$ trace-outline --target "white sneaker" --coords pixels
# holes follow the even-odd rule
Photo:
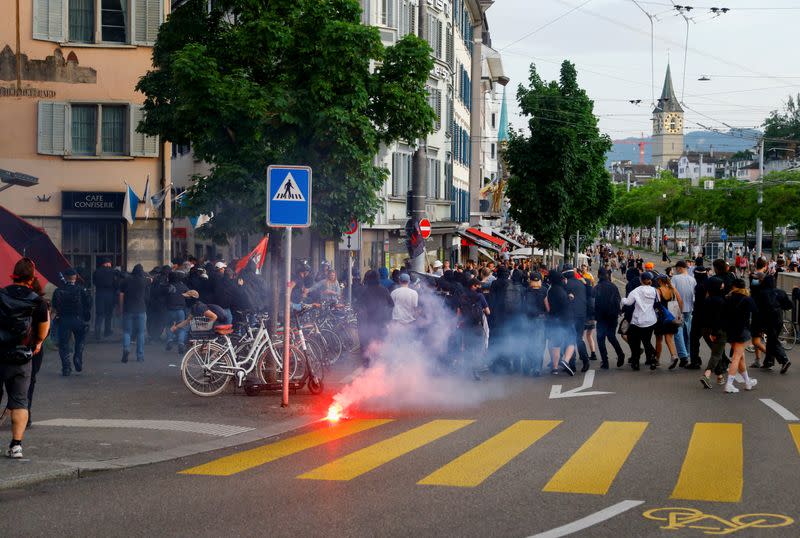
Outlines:
[[[726,393],[738,393],[739,389],[735,387],[731,384],[726,384],[724,391]]]
[[[15,459],[19,459],[23,458],[22,445],[16,445],[9,448],[7,452],[7,457]]]
[[[745,384],[745,390],[749,391],[754,389],[753,388],[757,385],[757,379],[751,378],[750,377],[750,382]]]

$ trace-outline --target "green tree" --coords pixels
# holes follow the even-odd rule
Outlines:
[[[145,119],[138,129],[178,143],[190,142],[197,157],[211,164],[212,174],[195,180],[189,192],[185,213],[215,213],[207,232],[218,241],[228,235],[264,230],[265,174],[268,164],[310,164],[314,173],[313,225],[322,236],[333,237],[345,229],[352,217],[370,222],[380,205],[378,192],[388,173],[372,163],[381,145],[400,139],[413,141],[431,131],[436,116],[427,102],[426,82],[432,66],[428,44],[410,34],[388,49],[382,45],[378,29],[360,24],[361,9],[357,0],[271,0],[265,3],[246,0],[218,0],[209,13],[206,0],[189,0],[161,26],[153,54],[154,69],[143,76],[136,88],[145,94]]]
[[[519,85],[517,97],[522,112],[528,119],[529,137],[519,130],[510,133],[506,156],[510,171],[507,194],[511,204],[511,215],[524,231],[532,234],[539,243],[545,246],[553,246],[567,235],[577,230],[591,234],[606,218],[611,208],[613,197],[609,173],[604,168],[605,154],[611,147],[610,138],[600,134],[593,111],[593,103],[577,83],[577,73],[572,63],[565,61],[561,64],[560,80],[545,82],[531,64],[528,87]]]
[[[778,157],[783,158],[789,156],[795,156],[800,135],[800,94],[795,98],[789,95],[784,111],[773,110],[764,122],[765,149],[765,153],[769,153],[772,149],[781,150],[786,150],[777,152]]]

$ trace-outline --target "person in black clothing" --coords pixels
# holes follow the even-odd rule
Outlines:
[[[722,279],[726,290],[732,290],[733,282],[736,278],[735,274],[730,271],[728,263],[723,259],[715,259],[712,264],[715,276],[716,276]]]
[[[29,423],[32,373],[33,366],[31,358],[41,353],[43,343],[47,336],[50,326],[49,310],[47,304],[41,296],[41,287],[35,275],[35,264],[28,258],[22,258],[14,266],[12,277],[13,284],[0,291],[8,297],[9,306],[14,306],[16,319],[30,321],[30,331],[19,340],[6,342],[7,347],[0,349],[0,398],[2,398],[2,388],[8,393],[6,408],[11,417],[12,439],[7,452],[8,458],[23,459],[22,442],[25,430]]]
[[[573,312],[563,278],[556,268],[549,271],[548,278],[550,287],[547,293],[546,303],[549,316],[547,322],[548,337],[552,362],[551,375],[557,375],[560,366],[570,375],[574,375],[574,369],[570,366],[575,350],[575,326]]]
[[[362,363],[365,368],[370,366],[370,355],[375,352],[374,345],[383,339],[387,327],[392,318],[392,311],[394,304],[388,289],[381,285],[378,273],[372,269],[365,274],[364,287],[354,305],[358,321],[358,332],[361,349]]]
[[[266,311],[269,306],[268,298],[269,296],[269,290],[262,275],[256,274],[256,263],[251,259],[241,272],[240,276],[244,283],[244,287],[253,310],[260,312]]]
[[[186,328],[194,317],[204,317],[213,322],[213,327],[228,326],[233,322],[226,312],[220,306],[213,304],[207,304],[199,301],[199,295],[196,290],[189,290],[183,294],[188,304],[188,311],[186,319],[182,320],[181,322],[172,324],[170,331],[175,333]]]
[[[545,328],[547,312],[547,306],[546,302],[547,292],[542,287],[542,275],[537,272],[531,272],[529,279],[529,285],[522,297],[522,309],[528,323],[528,346],[523,352],[521,370],[523,375],[540,376],[543,365],[545,346]]]
[[[759,315],[766,338],[766,353],[764,357],[762,369],[771,369],[776,361],[781,365],[780,373],[785,374],[791,364],[781,343],[779,337],[783,324],[784,310],[791,310],[793,304],[785,291],[776,287],[775,278],[771,275],[766,275],[761,283],[762,290],[754,300],[758,309]]]
[[[617,367],[623,367],[625,359],[624,353],[616,337],[617,324],[620,312],[621,297],[617,286],[611,282],[610,273],[602,267],[598,273],[598,285],[594,288],[595,298],[595,314],[597,321],[597,340],[601,358],[601,369],[609,369],[608,354],[606,344],[606,339],[611,344],[615,351],[617,359]]]
[[[59,353],[62,365],[62,376],[71,376],[70,355],[76,371],[81,373],[84,346],[91,317],[91,295],[81,284],[77,283],[77,274],[74,269],[70,268],[62,272],[66,283],[54,291],[52,305],[58,320],[58,343]],[[70,339],[74,339],[74,351],[70,349]]]
[[[167,313],[165,305],[167,299],[169,284],[169,275],[171,272],[171,266],[166,265],[160,268],[156,268],[151,272],[152,280],[149,298],[147,304],[147,335],[150,340],[160,340],[164,331],[168,326],[166,322]]]
[[[575,335],[575,341],[577,345],[577,354],[583,364],[581,371],[586,373],[590,366],[588,352],[583,337],[587,317],[588,305],[588,294],[587,285],[577,272],[568,264],[564,266],[563,276],[566,278],[566,289],[570,302]],[[571,360],[570,367],[575,371],[575,356]]]
[[[475,380],[481,380],[480,373],[488,369],[484,361],[484,353],[486,349],[486,335],[484,330],[485,318],[492,314],[485,295],[480,292],[481,282],[474,277],[466,281],[466,291],[461,295],[457,314],[459,331],[462,337],[463,353],[465,363],[472,368],[472,375]]]
[[[735,279],[732,285],[732,289],[725,299],[724,321],[727,339],[732,348],[731,364],[728,369],[728,377],[725,389],[725,393],[736,393],[740,391],[733,385],[736,373],[740,373],[745,383],[745,390],[751,390],[757,384],[757,380],[749,378],[744,358],[744,347],[751,339],[750,325],[752,313],[757,312],[757,308],[749,293],[743,280]]]
[[[186,300],[183,294],[190,290],[184,282],[182,273],[176,272],[170,272],[168,279],[168,286],[166,292],[166,301],[165,305],[166,313],[166,322],[169,327],[186,319]],[[169,331],[167,337],[166,350],[169,352],[177,341],[177,352],[182,355],[186,349],[187,331],[182,329],[177,331]]]
[[[693,312],[693,320],[690,332],[690,363],[686,368],[696,370],[702,368],[702,360],[700,356],[700,342],[704,334],[704,328],[708,326],[706,305],[708,273],[706,268],[702,264],[695,267],[694,272],[694,277],[697,283],[694,290],[695,298]]]
[[[704,283],[704,297],[701,316],[693,318],[693,323],[698,323],[698,327],[702,326],[703,337],[712,351],[704,374],[700,379],[702,385],[707,389],[712,389],[711,374],[717,375],[719,382],[723,380],[722,374],[725,370],[726,361],[725,354],[725,348],[727,341],[727,334],[725,330],[725,301],[724,296],[726,291],[722,279],[717,277],[710,277]],[[694,301],[697,307],[697,294]]]
[[[137,264],[128,278],[121,283],[119,296],[120,310],[123,314],[123,339],[122,343],[123,349],[122,362],[127,364],[131,346],[132,336],[136,341],[137,362],[144,362],[144,351],[147,311],[150,289],[150,281],[145,274],[141,264]]]
[[[109,337],[112,333],[111,322],[115,304],[115,298],[117,279],[110,260],[103,259],[100,266],[95,271],[92,279],[95,292],[95,319],[94,330],[95,338],[100,341],[101,337]]]
[[[510,280],[508,270],[502,265],[497,272],[497,278],[490,284],[487,300],[492,313],[489,319],[490,335],[490,346],[496,349],[493,367],[501,366],[511,372],[522,371],[522,355],[515,350],[514,354],[509,353],[505,344],[506,338],[515,328],[521,308],[521,296],[523,289],[518,285]]]

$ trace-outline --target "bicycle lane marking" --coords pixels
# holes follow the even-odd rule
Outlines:
[[[665,522],[659,528],[663,530],[679,530],[688,529],[697,530],[709,535],[723,535],[732,534],[747,529],[762,529],[784,527],[795,524],[795,520],[791,517],[780,514],[756,513],[735,515],[729,519],[711,514],[704,513],[699,509],[684,507],[664,507],[647,510],[642,514],[644,518],[659,522]]]
[[[772,399],[760,399],[761,402],[774,411],[782,418],[787,421],[793,422],[796,421],[800,421],[800,418],[789,410]]]
[[[558,538],[579,532],[610,519],[645,503],[645,501],[633,500],[626,500],[572,522],[541,533],[530,536],[529,538]]]

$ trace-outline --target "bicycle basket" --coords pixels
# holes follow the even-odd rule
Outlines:
[[[190,323],[190,333],[203,333],[212,331],[215,321],[211,320],[206,317],[198,316],[200,317],[193,317]]]

